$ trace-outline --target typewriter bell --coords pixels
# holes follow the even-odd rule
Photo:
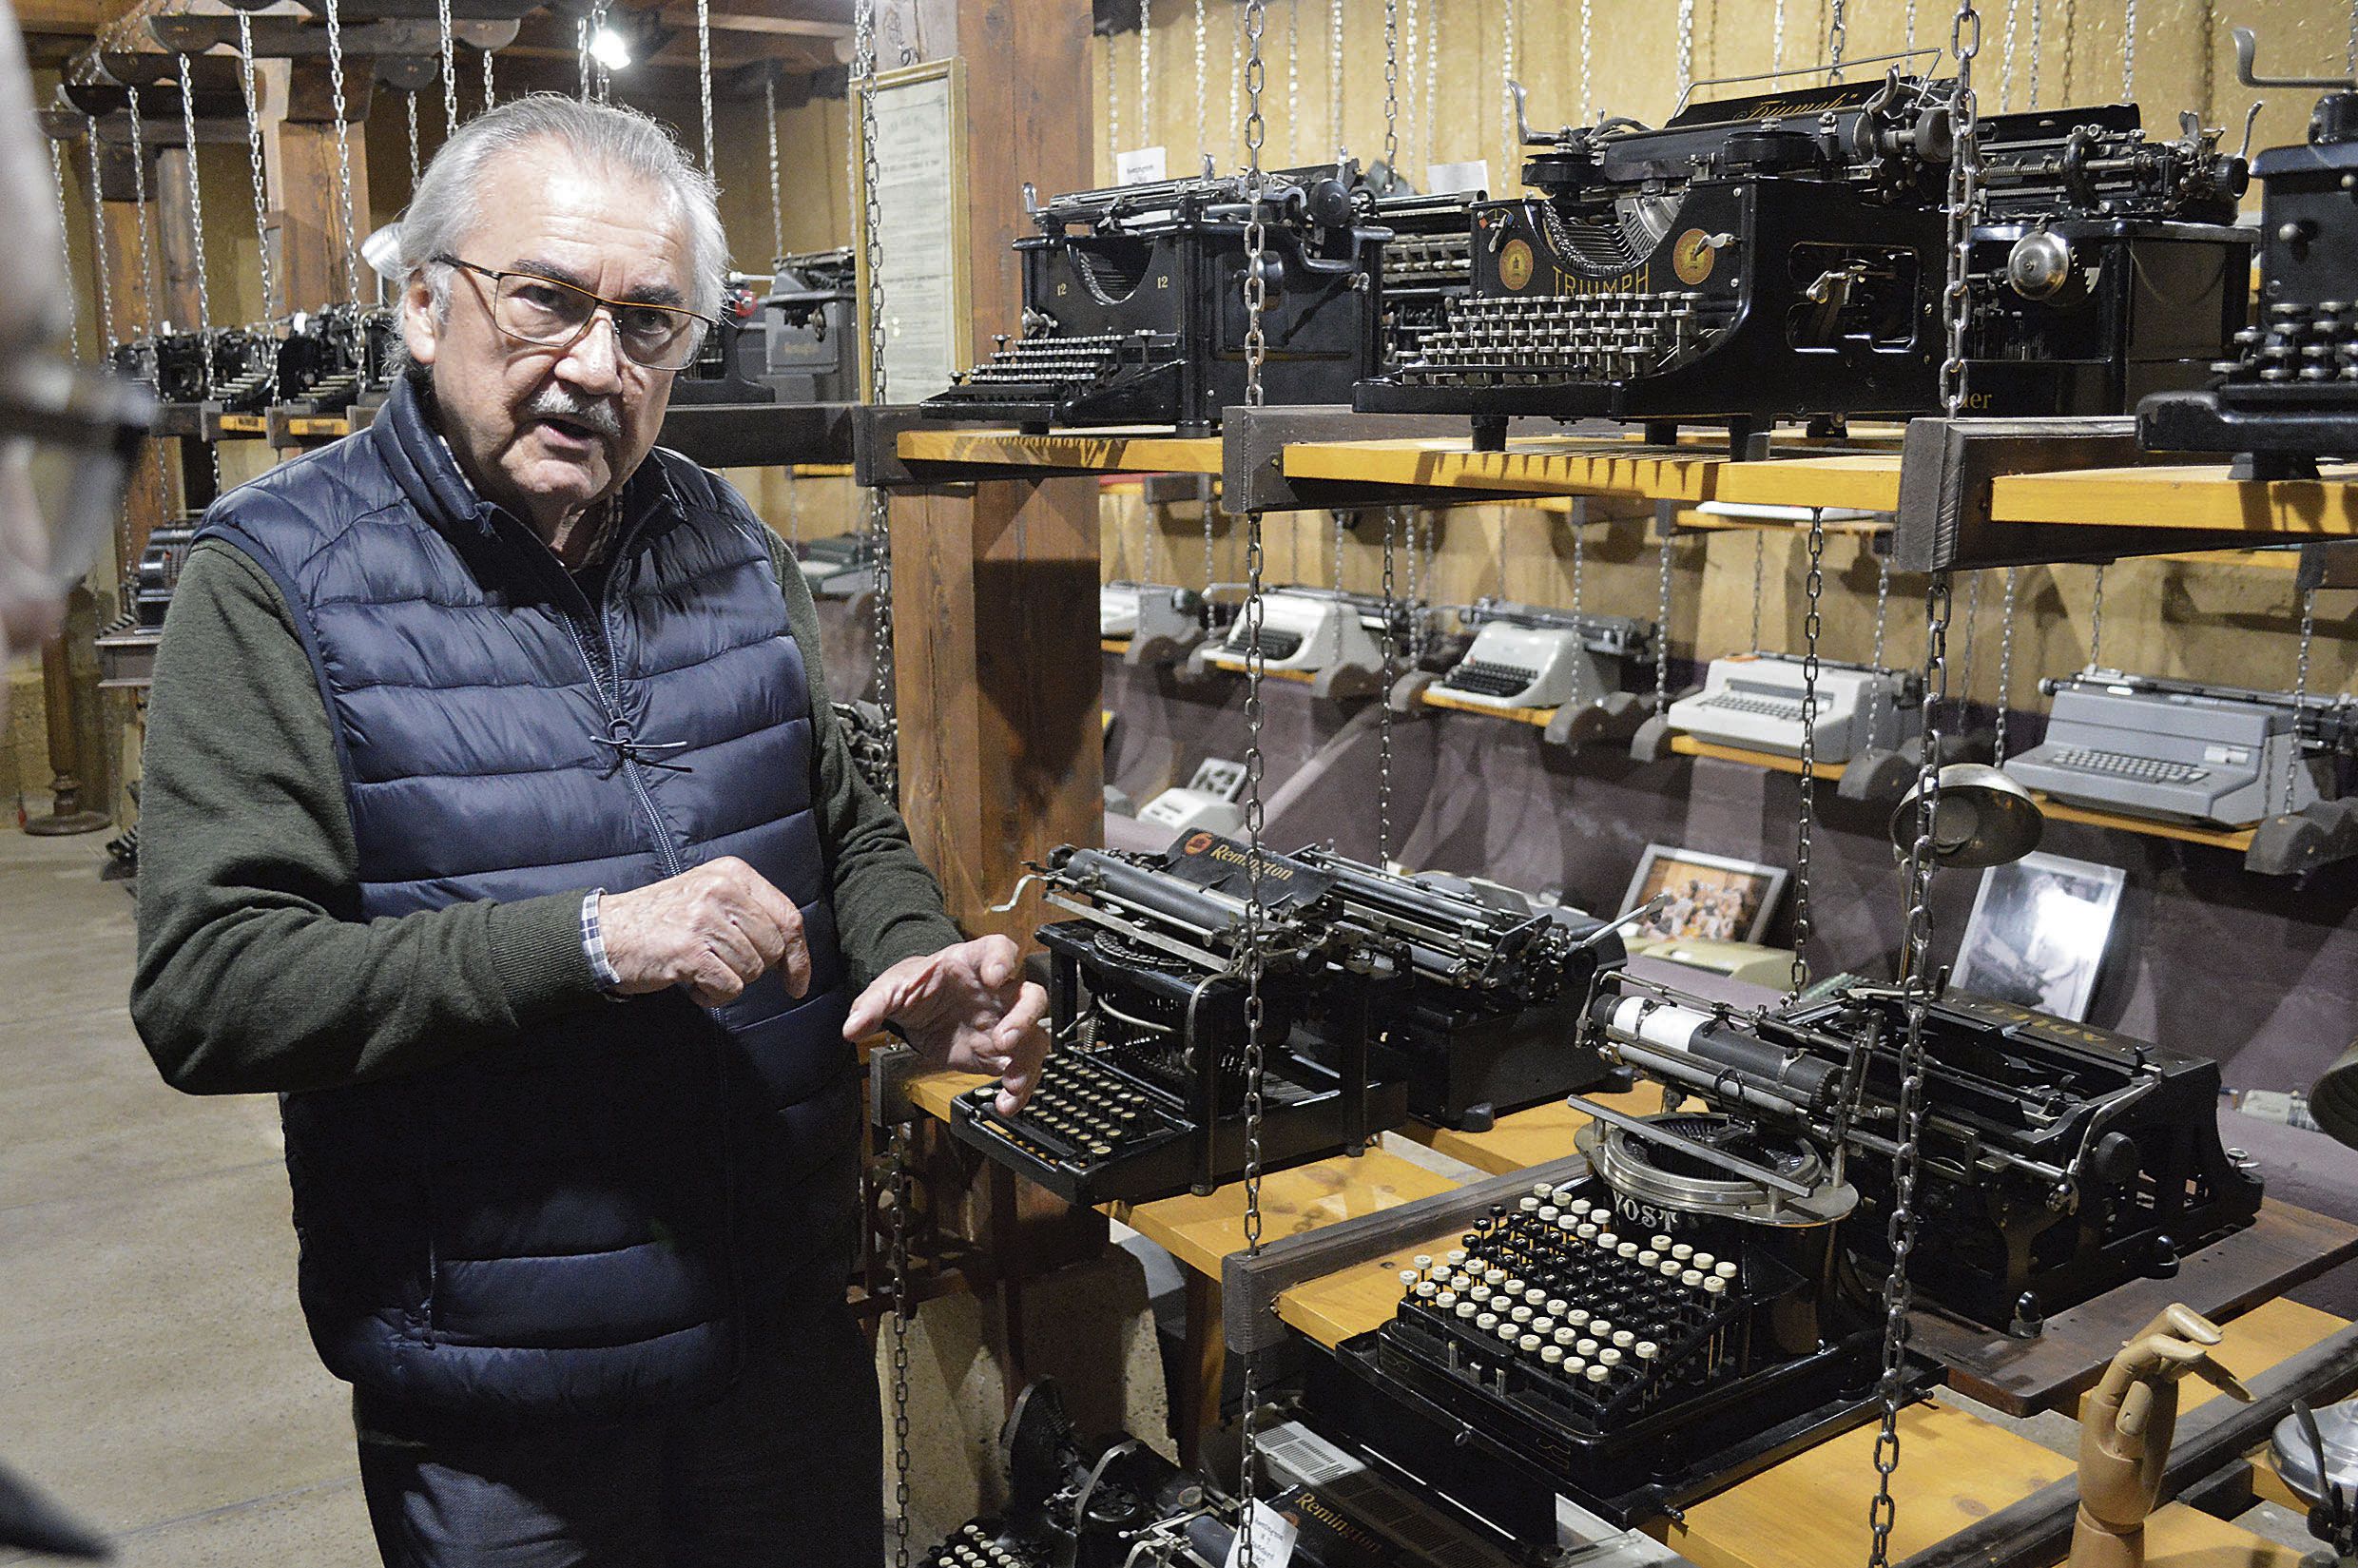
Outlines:
[[[2039,228],[2022,236],[2013,245],[2007,257],[2005,272],[2008,284],[2016,294],[2027,300],[2043,301],[2052,300],[2064,293],[2073,281],[2073,257],[2068,242],[2051,231]]]
[[[2044,820],[2030,793],[2000,768],[1978,763],[1954,763],[1941,767],[1932,834],[1935,861],[1940,865],[1967,869],[1984,868],[2010,863],[2034,851],[2041,841]],[[1895,845],[1904,853],[1915,841],[1920,784],[1909,789],[1891,818],[1890,835]]]

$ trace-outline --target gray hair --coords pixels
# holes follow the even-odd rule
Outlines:
[[[682,282],[692,309],[710,317],[719,313],[728,248],[717,207],[717,188],[710,176],[696,167],[667,129],[649,116],[628,107],[542,92],[508,100],[461,126],[427,166],[400,221],[398,266],[402,278],[424,275],[439,316],[449,308],[451,268],[431,260],[438,254],[454,254],[476,223],[482,173],[494,161],[537,140],[560,143],[576,162],[644,181],[667,193],[684,228],[691,277]]]

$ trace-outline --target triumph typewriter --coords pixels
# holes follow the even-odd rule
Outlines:
[[[298,313],[290,319],[288,331],[279,344],[277,358],[278,403],[300,414],[323,416],[345,414],[358,403],[380,397],[388,387],[398,348],[398,325],[392,309],[332,303],[315,313]]]
[[[1002,420],[1034,433],[1058,425],[1152,424],[1201,435],[1218,426],[1224,407],[1244,402],[1246,229],[1250,213],[1246,177],[1207,175],[1062,195],[1040,206],[1027,185],[1026,211],[1038,232],[1015,241],[1023,274],[1022,335],[999,339],[996,353],[919,406],[928,417]],[[1347,402],[1352,384],[1380,363],[1381,253],[1387,235],[1354,163],[1269,172],[1260,205],[1266,235],[1264,397],[1274,404]]]
[[[1486,596],[1459,612],[1461,625],[1475,629],[1467,653],[1431,687],[1460,703],[1498,708],[1544,708],[1597,699],[1623,688],[1628,667],[1648,657],[1653,633],[1653,623],[1627,617],[1582,614],[1518,604]]]
[[[1042,1378],[1024,1388],[1002,1427],[997,1447],[1008,1476],[1009,1500],[1004,1510],[973,1520],[915,1560],[921,1568],[1124,1568],[1136,1561],[1174,1568],[1222,1568],[1236,1510],[1221,1496],[1127,1433],[1096,1442],[1079,1437],[1053,1382]]]
[[[2358,703],[2347,696],[2297,700],[2293,695],[2091,669],[2039,684],[2054,701],[2043,743],[2008,760],[2007,770],[2021,783],[2068,803],[2181,823],[2237,828],[2339,795],[2339,759],[2358,753]],[[2283,799],[2289,775],[2293,798]]]
[[[1724,424],[1738,456],[1778,421],[1907,416],[1937,410],[1951,86],[1894,69],[1881,78],[1683,106],[1659,130],[1622,117],[1534,138],[1523,180],[1540,192],[1476,206],[1473,286],[1413,359],[1356,391],[1361,410],[1472,415],[1477,447],[1498,449],[1512,416],[1642,420],[1650,440],[1671,441],[1680,421]],[[1984,118],[1981,155],[2019,228],[1992,234],[1982,261],[1999,269],[2028,232],[2052,276],[2025,269],[2010,308],[1985,326],[1977,352],[2004,364],[1972,404],[1976,413],[2119,411],[2151,382],[2136,366],[2153,359],[2179,367],[2203,356],[2207,323],[2225,333],[2242,294],[2232,233],[2141,229],[2139,223],[2231,214],[2241,165],[2218,156],[2210,132],[2160,146],[2143,142],[2134,106]],[[2137,272],[2136,259],[2174,245],[2202,253],[2185,268]],[[2122,356],[2134,362],[2125,377],[2102,363]]]
[[[1671,703],[1666,715],[1670,726],[1705,742],[1797,758],[1802,750],[1805,682],[1804,660],[1785,653],[1755,652],[1715,658],[1708,668],[1703,689]],[[1915,739],[1922,731],[1922,677],[1916,673],[1820,659],[1816,681],[1813,754],[1821,763],[1845,763],[1869,748],[1897,748]]]
[[[2256,75],[2254,33],[2233,29],[2239,80],[2248,87],[2307,87],[2330,88],[2315,105],[2304,145],[2265,149],[2252,163],[2263,187],[2258,321],[2236,334],[2206,390],[2158,394],[2138,405],[2138,442],[2148,450],[2235,453],[2237,476],[2264,479],[2315,476],[2317,458],[2358,456],[2358,310],[2351,282],[2358,275],[2358,218],[2348,195],[2358,177],[2358,85],[2347,79],[2278,79]]]

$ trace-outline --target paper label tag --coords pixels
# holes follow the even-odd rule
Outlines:
[[[1287,1568],[1296,1541],[1297,1526],[1265,1501],[1256,1500],[1253,1505],[1250,1528],[1253,1568]],[[1245,1536],[1241,1532],[1232,1543],[1226,1568],[1239,1568],[1244,1559]]]
[[[1468,162],[1435,164],[1430,166],[1427,181],[1429,192],[1436,195],[1471,191],[1486,191],[1490,189],[1489,167],[1486,159]]]
[[[1116,152],[1116,184],[1129,184],[1163,181],[1166,177],[1166,148],[1158,145]]]

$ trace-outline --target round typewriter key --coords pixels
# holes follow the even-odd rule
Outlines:
[[[1634,1347],[1634,1355],[1640,1363],[1651,1362],[1657,1359],[1659,1355],[1659,1347],[1653,1341],[1640,1341]]]
[[[1593,1223],[1583,1223],[1576,1227],[1576,1234],[1581,1241],[1596,1241],[1600,1236],[1599,1228]]]
[[[1533,1315],[1532,1308],[1527,1306],[1517,1304],[1509,1310],[1509,1318],[1517,1323],[1527,1323],[1531,1320]]]
[[[1553,1222],[1559,1217],[1560,1211],[1556,1207],[1551,1204],[1542,1204],[1537,1210],[1538,1217],[1543,1221]]]
[[[1683,1286],[1690,1288],[1699,1287],[1706,1277],[1700,1270],[1691,1268],[1680,1272],[1679,1283]]]
[[[1497,1286],[1504,1282],[1507,1277],[1504,1269],[1494,1267],[1486,1268],[1483,1272],[1482,1277],[1485,1283],[1492,1286]]]
[[[1723,1260],[1714,1265],[1713,1271],[1720,1278],[1732,1281],[1738,1271],[1738,1265],[1733,1260]]]
[[[1428,1270],[1434,1266],[1434,1259],[1428,1254],[1418,1254],[1412,1260],[1413,1265],[1420,1270]]]
[[[1413,1287],[1414,1293],[1421,1299],[1432,1300],[1437,1298],[1440,1288],[1436,1282],[1428,1280],[1416,1281]]]
[[[1478,1283],[1471,1287],[1469,1293],[1473,1300],[1479,1302],[1487,1302],[1493,1294],[1492,1288],[1488,1285]]]
[[[1656,1267],[1661,1260],[1659,1252],[1653,1249],[1647,1249],[1637,1252],[1637,1261],[1643,1267],[1650,1268]]]
[[[1538,1198],[1531,1196],[1524,1196],[1518,1200],[1518,1210],[1527,1213],[1536,1212],[1540,1206]]]
[[[1714,1275],[1707,1277],[1703,1280],[1703,1287],[1708,1294],[1716,1295],[1724,1295],[1728,1287],[1728,1281],[1724,1278]]]
[[[1591,1320],[1592,1315],[1589,1311],[1579,1308],[1574,1308],[1564,1314],[1566,1322],[1575,1326],[1586,1326]]]
[[[1619,1243],[1615,1249],[1615,1255],[1623,1259],[1635,1259],[1640,1249],[1635,1242],[1624,1241]]]
[[[1587,1357],[1595,1355],[1600,1346],[1595,1339],[1584,1337],[1576,1342],[1575,1347],[1578,1354]]]
[[[1520,1326],[1511,1323],[1499,1323],[1495,1326],[1494,1333],[1500,1341],[1511,1344],[1520,1336]]]
[[[1496,1328],[1498,1320],[1495,1312],[1484,1311],[1478,1314],[1474,1320],[1477,1328],[1486,1331]]]
[[[1672,1238],[1666,1234],[1655,1234],[1650,1238],[1652,1246],[1658,1250],[1668,1250],[1672,1245]]]
[[[1575,1217],[1569,1213],[1561,1213],[1556,1218],[1554,1223],[1559,1231],[1567,1233],[1575,1232],[1579,1223]]]
[[[1636,1342],[1636,1336],[1633,1331],[1624,1328],[1614,1331],[1612,1338],[1614,1345],[1626,1350]]]
[[[1543,1316],[1537,1316],[1532,1320],[1531,1326],[1534,1332],[1546,1336],[1552,1336],[1556,1331],[1557,1326],[1554,1319]]]
[[[1524,1333],[1516,1340],[1517,1349],[1525,1353],[1535,1352],[1540,1348],[1541,1341],[1537,1334]]]
[[[1711,1271],[1717,1261],[1714,1255],[1706,1251],[1697,1251],[1693,1256],[1694,1267],[1707,1272]]]
[[[1601,1317],[1594,1317],[1589,1326],[1589,1331],[1601,1340],[1609,1338],[1614,1330],[1614,1324]]]
[[[1623,1360],[1623,1351],[1615,1347],[1608,1346],[1599,1350],[1595,1359],[1599,1365],[1609,1367],[1619,1365]]]
[[[1522,1293],[1523,1300],[1537,1307],[1544,1305],[1547,1299],[1544,1289],[1537,1287],[1532,1287],[1525,1289]]]
[[[1618,1247],[1621,1239],[1614,1232],[1600,1229],[1595,1239],[1600,1248],[1611,1249]]]
[[[1690,1244],[1678,1243],[1671,1247],[1670,1250],[1672,1257],[1679,1261],[1684,1262],[1691,1258],[1693,1254],[1693,1249]]]
[[[1565,1359],[1563,1348],[1559,1345],[1551,1344],[1541,1347],[1539,1353],[1542,1363],[1551,1366],[1559,1365]]]
[[[1435,1304],[1443,1308],[1450,1308],[1458,1306],[1459,1299],[1454,1291],[1442,1289],[1434,1298]]]
[[[1455,1315],[1461,1319],[1473,1319],[1478,1309],[1477,1304],[1471,1301],[1461,1300],[1455,1306]]]
[[[1602,1365],[1591,1365],[1585,1374],[1586,1381],[1593,1384],[1601,1384],[1607,1382],[1611,1375],[1611,1368]]]
[[[1571,1211],[1577,1215],[1588,1215],[1594,1208],[1592,1201],[1586,1198],[1575,1198],[1570,1206]]]
[[[1534,1184],[1532,1191],[1533,1195],[1543,1198],[1549,1195],[1553,1190],[1553,1184],[1542,1181]]]
[[[1445,1261],[1454,1266],[1462,1264],[1466,1261],[1467,1253],[1463,1248],[1450,1249],[1445,1256]]]

